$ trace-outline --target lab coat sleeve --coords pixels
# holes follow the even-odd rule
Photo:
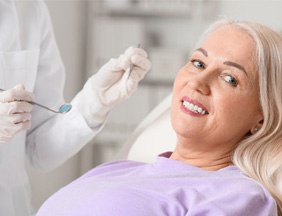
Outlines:
[[[28,133],[26,145],[27,153],[31,163],[34,167],[39,168],[46,171],[54,168],[60,165],[69,158],[78,152],[99,130],[98,128],[96,132],[90,129],[80,113],[74,107],[68,114],[55,114],[47,111],[36,106],[35,105],[32,114],[32,127]],[[65,77],[65,70],[57,47],[49,14],[46,6],[43,1],[39,0],[37,9],[39,20],[40,20],[38,28],[40,36],[39,60],[37,74],[34,91],[36,101],[45,105],[52,107],[58,107],[64,103],[63,92]]]

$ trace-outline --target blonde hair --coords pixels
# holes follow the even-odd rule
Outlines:
[[[257,23],[244,21],[236,21],[220,20],[213,24],[204,35],[204,39],[212,32],[221,26],[228,25],[241,29],[250,35],[256,43],[256,59],[259,76],[259,87],[261,110],[264,117],[262,127],[255,134],[248,136],[240,142],[234,151],[232,159],[233,163],[241,169],[245,174],[261,183],[271,194],[275,201],[276,199],[278,215],[282,215],[282,156],[282,36],[268,27]]]

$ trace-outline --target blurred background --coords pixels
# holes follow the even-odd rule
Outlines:
[[[103,162],[112,160],[128,137],[147,114],[168,95],[171,91],[175,74],[188,58],[190,52],[201,33],[211,22],[221,17],[236,19],[246,19],[260,22],[268,25],[282,33],[282,0],[91,0],[46,0],[52,20],[57,41],[66,69],[66,76],[65,95],[66,101],[70,101],[73,97],[82,87],[87,78],[96,72],[105,63],[111,58],[119,56],[128,46],[136,46],[140,42],[143,48],[147,51],[153,64],[152,69],[148,75],[142,82],[137,92],[127,101],[115,109],[110,115],[106,125],[102,132],[74,157],[52,172],[44,174],[36,172],[29,167],[32,187],[33,204],[36,209],[53,193],[90,169]]]

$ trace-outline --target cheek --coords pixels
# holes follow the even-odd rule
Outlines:
[[[173,126],[174,130],[178,130],[176,129],[182,126],[181,125],[183,124],[183,116],[180,110],[181,103],[181,99],[179,95],[180,95],[176,89],[174,88],[172,100],[171,105],[171,109],[170,113],[172,128]]]
[[[171,107],[171,115],[172,117],[176,117],[175,115],[177,112],[179,104],[180,98],[179,100],[179,96],[175,90],[174,90],[172,98]]]
[[[257,104],[253,102],[252,98],[248,97],[235,97],[230,96],[232,97],[227,97],[223,100],[214,102],[217,104],[216,112],[219,117],[225,119],[221,121],[225,123],[226,123],[227,127],[232,127],[235,131],[235,129],[244,132],[250,129],[254,123],[256,114],[257,114],[258,108]],[[232,122],[232,124],[229,123]]]
[[[215,113],[216,111],[217,115],[221,116],[227,119],[228,120],[236,119],[236,118],[241,116],[242,118],[242,114],[245,114],[244,110],[245,110],[245,106],[243,101],[238,98],[237,98],[234,96],[226,96],[228,97],[224,97],[216,99],[212,102],[216,105],[215,109]],[[247,112],[249,111],[247,110],[245,111]]]
[[[187,74],[189,73],[185,70],[185,68],[184,67],[179,70],[179,71],[176,75],[174,82],[173,89],[173,94],[175,94],[179,93],[182,88],[186,85],[188,78]]]

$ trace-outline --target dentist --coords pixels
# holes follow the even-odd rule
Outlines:
[[[36,168],[46,171],[56,168],[86,145],[102,128],[108,114],[114,106],[125,100],[137,89],[138,85],[150,68],[151,64],[145,51],[139,48],[130,47],[121,56],[106,63],[96,74],[89,78],[82,89],[71,102],[73,107],[71,111],[65,114],[55,114],[20,100],[36,101],[50,107],[58,107],[64,103],[63,92],[65,77],[64,67],[57,47],[47,7],[42,0],[24,1],[0,0],[0,88],[7,90],[0,93],[0,215],[11,216],[27,216],[33,214],[30,202],[29,182],[25,167],[25,158],[29,159],[30,163]]]

